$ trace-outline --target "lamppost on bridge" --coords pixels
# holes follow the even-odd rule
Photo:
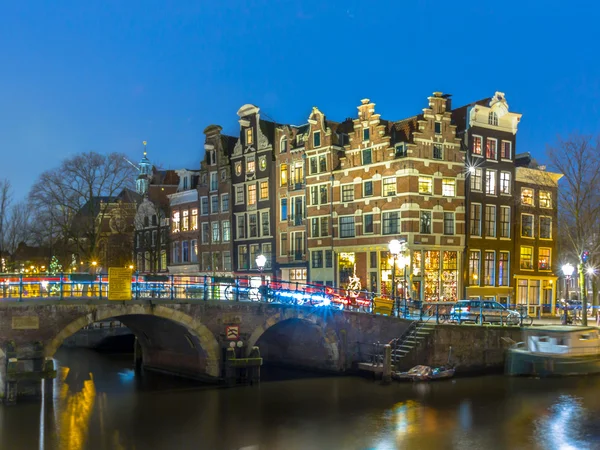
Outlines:
[[[394,239],[389,242],[388,247],[393,260],[391,273],[392,277],[392,294],[393,306],[396,311],[397,315],[399,315],[399,309],[397,304],[396,273],[396,267],[397,259],[402,249],[402,244],[398,239]]]
[[[572,275],[574,271],[574,266],[569,263],[567,263],[562,266],[562,271],[565,277],[565,291],[566,297],[564,305],[564,309],[563,322],[565,325],[568,323],[568,311],[569,289],[569,282]]]
[[[259,291],[262,298],[263,300],[265,296],[265,280],[264,271],[263,273],[266,263],[267,259],[266,258],[263,254],[259,254],[256,258],[255,262],[257,266],[260,273],[261,279],[261,284],[259,290]]]

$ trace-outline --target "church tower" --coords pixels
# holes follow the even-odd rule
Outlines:
[[[143,157],[138,165],[139,169],[139,174],[136,181],[136,189],[137,193],[143,196],[147,195],[152,174],[152,165],[147,157],[147,153],[146,148],[147,142],[143,141],[144,148]]]

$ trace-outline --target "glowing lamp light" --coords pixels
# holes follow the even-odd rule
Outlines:
[[[129,265],[129,269],[132,270],[134,269],[134,266],[133,265]]]
[[[47,280],[43,280],[41,283],[42,287],[45,289],[47,289],[48,285],[49,284]]]
[[[571,277],[574,271],[574,266],[569,263],[565,264],[562,267],[563,274],[567,277]]]
[[[388,246],[389,250],[392,255],[396,256],[401,252],[402,248],[402,243],[398,240],[394,239],[389,242]]]
[[[96,266],[97,264],[97,262],[96,261],[92,261],[91,265],[92,263],[92,266]]]
[[[476,169],[475,168],[474,166],[470,166],[468,169],[468,171],[470,174],[474,174]]]
[[[266,261],[266,257],[263,255],[261,254],[257,256],[255,261],[259,269],[260,270],[261,270],[265,267]]]
[[[586,273],[589,275],[595,275],[595,268],[591,267],[589,267],[586,269]]]

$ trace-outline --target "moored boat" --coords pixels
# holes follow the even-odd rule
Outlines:
[[[446,367],[433,368],[429,366],[418,365],[406,372],[394,372],[391,377],[400,381],[404,380],[413,381],[431,381],[440,379],[451,378],[454,374],[455,370],[454,368]]]
[[[525,375],[542,376],[565,376],[595,374],[600,373],[600,336],[598,327],[546,326],[523,329],[523,341],[514,345],[508,350],[505,367],[505,373],[512,376]]]

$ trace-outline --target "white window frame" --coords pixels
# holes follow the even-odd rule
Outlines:
[[[489,196],[497,196],[498,183],[497,170],[491,169],[486,169],[485,186],[485,194]],[[490,183],[490,175],[493,175],[493,183]],[[490,186],[493,186],[493,192],[491,189],[490,191]]]

